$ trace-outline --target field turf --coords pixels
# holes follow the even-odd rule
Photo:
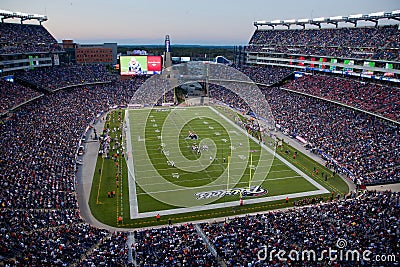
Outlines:
[[[308,194],[326,199],[330,196],[330,192],[347,193],[347,185],[338,177],[332,177],[331,172],[298,151],[297,158],[293,157],[294,150],[284,143],[275,149],[275,144],[269,139],[264,139],[265,147],[261,147],[259,142],[234,125],[244,118],[224,108],[195,107],[185,108],[162,108],[120,111],[115,111],[109,114],[108,119],[109,127],[120,127],[114,136],[124,135],[126,140],[121,140],[126,148],[127,161],[122,157],[118,157],[119,164],[115,165],[115,160],[98,158],[96,169],[103,168],[102,174],[95,172],[90,199],[90,204],[93,215],[99,220],[110,225],[129,228],[160,224],[165,224],[169,219],[173,222],[189,221],[271,209],[289,206],[293,206],[293,201],[303,197],[295,194]],[[114,176],[117,172],[121,175],[120,183],[117,189]],[[116,197],[108,198],[106,193],[116,190]],[[257,186],[261,194],[251,194]],[[321,176],[322,172],[329,175],[327,181]],[[241,197],[244,201],[244,206],[238,205]],[[161,218],[156,220],[154,214],[162,214]],[[190,133],[195,134],[197,139],[189,137]],[[284,199],[290,195],[288,203]],[[124,126],[123,121],[129,122]],[[289,149],[291,153],[284,153]],[[318,174],[313,169],[318,169]]]

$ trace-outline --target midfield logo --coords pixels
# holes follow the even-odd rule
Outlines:
[[[197,200],[213,198],[219,198],[225,196],[241,195],[244,197],[255,197],[268,194],[268,190],[265,189],[260,186],[251,186],[249,190],[249,188],[236,188],[228,190],[228,191],[224,190],[220,190],[205,192],[200,192],[195,194]]]

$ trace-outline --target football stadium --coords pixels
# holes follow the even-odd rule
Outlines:
[[[246,45],[219,48],[216,57],[196,56],[195,47],[173,47],[173,37],[165,35],[157,48],[128,48],[112,43],[97,45],[81,45],[69,40],[58,41],[46,26],[48,16],[0,9],[0,131],[1,135],[0,180],[0,266],[361,266],[400,266],[400,10],[328,17],[248,21],[255,26]]]

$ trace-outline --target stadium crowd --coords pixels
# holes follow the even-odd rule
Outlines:
[[[233,108],[237,109],[241,111],[247,111],[251,108],[249,106],[244,99],[241,98],[237,95],[229,90],[226,89],[222,86],[214,84],[210,84],[209,87],[209,92],[210,98],[215,99],[216,99],[229,106]]]
[[[261,67],[257,66],[251,66],[243,65],[241,66],[237,66],[236,68],[240,71],[246,75],[253,81],[257,83],[260,83],[268,85],[275,83],[281,80],[292,73],[293,69],[289,68],[273,66],[265,66]]]
[[[170,90],[175,87],[171,85],[169,80],[168,80],[163,76],[156,75],[151,77],[144,82],[142,86],[142,90],[137,91],[132,99],[131,104],[138,104],[144,106],[156,105],[160,105],[163,103],[174,103],[174,95],[173,90]]]
[[[0,22],[0,54],[14,54],[36,52],[47,52],[62,51],[61,45],[58,45],[57,41],[43,26],[39,25],[20,24],[14,23],[6,23]]]
[[[26,105],[7,118],[0,127],[3,137],[0,150],[4,156],[0,162],[0,183],[3,189],[0,194],[0,260],[11,266],[43,265],[64,266],[78,261],[79,266],[95,266],[107,264],[114,266],[127,266],[126,235],[121,233],[110,235],[108,231],[97,229],[82,222],[78,210],[75,194],[74,156],[79,139],[86,125],[90,124],[97,115],[113,106],[127,105],[137,88],[143,84],[146,78],[140,77],[133,80],[120,81],[111,85],[99,85],[62,91],[46,96]],[[135,245],[136,255],[142,267],[151,263],[159,266],[160,261],[164,261],[166,266],[175,266],[178,262],[183,266],[215,266],[215,259],[205,252],[206,248],[191,226],[182,226],[175,228],[138,232],[136,237],[138,241]],[[175,236],[175,244],[168,241]],[[165,255],[161,258],[155,258],[154,255]],[[149,253],[153,253],[153,257],[148,257]]]
[[[372,262],[362,258],[362,253],[367,250],[371,251],[369,258],[379,255],[392,255],[396,257],[390,262],[383,262],[378,266],[395,266],[400,256],[399,251],[400,221],[399,210],[399,193],[370,191],[357,198],[344,199],[330,203],[255,215],[249,215],[226,220],[225,222],[204,224],[202,226],[209,239],[213,242],[220,256],[222,256],[228,266],[360,266],[371,266]],[[361,256],[358,262],[349,257],[340,256],[340,251],[355,250],[359,252]],[[308,260],[308,253],[303,259],[302,252],[307,250],[315,252],[318,263],[312,257]],[[335,254],[330,255],[322,250],[331,251],[328,249],[337,250]],[[286,252],[279,260],[278,256],[279,249]],[[298,260],[290,260],[289,254],[296,259],[296,252],[300,255]],[[286,262],[283,258],[289,259]]]
[[[62,225],[58,227],[50,227],[30,232],[22,231],[23,232],[2,233],[0,244],[0,250],[2,255],[8,255],[12,257],[0,258],[0,260],[8,266],[67,266],[71,264],[81,257],[85,252],[90,249],[102,238],[108,234],[108,230],[102,230],[83,223],[78,224],[76,223],[69,225]]]
[[[131,99],[136,89],[146,81],[145,77],[103,85],[89,86],[55,93],[41,98],[24,106],[0,125],[3,138],[0,150],[5,157],[0,161],[1,204],[0,217],[0,251],[4,261],[13,261],[18,267],[30,264],[42,264],[61,265],[77,259],[88,253],[80,266],[95,266],[104,260],[116,265],[125,265],[126,259],[125,235],[121,234],[109,235],[107,231],[96,229],[83,223],[79,217],[75,196],[74,172],[73,168],[76,146],[84,129],[97,114],[115,105],[126,105]],[[282,129],[288,129],[291,135],[298,134],[307,139],[367,182],[393,181],[398,176],[398,145],[395,141],[400,131],[395,125],[389,125],[382,120],[323,101],[289,92],[276,88],[263,88],[278,123]],[[166,266],[183,265],[216,266],[215,261],[193,229],[191,224],[158,230],[145,230],[136,233],[135,254],[140,266],[153,265],[163,261]],[[238,97],[219,87],[211,88],[212,96],[229,103],[234,107],[246,109],[247,105],[238,105]],[[228,262],[234,263],[237,259],[229,254],[225,254]],[[224,245],[217,243],[218,247]]]
[[[41,95],[41,94],[27,87],[25,87],[19,84],[3,80],[0,80],[0,114],[8,110],[33,98]]]
[[[398,61],[400,57],[399,50],[398,48],[374,48],[344,47],[336,46],[338,47],[322,47],[299,45],[286,46],[280,45],[272,45],[268,46],[262,45],[250,45],[246,47],[246,52],[263,52],[269,54],[280,53],[284,53],[295,56],[296,55],[306,55],[321,56],[326,57],[324,56],[339,58],[349,58],[366,59],[383,60]],[[319,57],[313,60],[318,61]]]
[[[357,81],[348,79],[332,77],[320,75],[307,75],[295,80],[288,84],[284,84],[286,88],[309,94],[327,99],[336,101],[364,110],[381,115],[396,121],[400,122],[400,88],[393,86],[388,86],[378,85],[373,83]]]
[[[135,241],[132,247],[127,247],[128,233],[114,233],[91,226],[81,220],[76,197],[75,154],[82,134],[98,115],[116,106],[125,106],[130,103],[138,88],[146,83],[146,77],[122,80],[109,74],[102,65],[63,65],[57,67],[36,69],[24,72],[19,77],[31,83],[50,90],[71,86],[70,90],[63,90],[47,94],[17,109],[0,123],[0,187],[0,265],[15,266],[127,266],[130,248],[137,266],[217,266],[218,262],[192,224],[186,224],[133,232]],[[343,237],[350,249],[371,250],[374,254],[394,254],[399,260],[399,194],[388,192],[367,192],[357,198],[352,197],[324,204],[237,218],[221,223],[202,224],[202,228],[228,266],[289,266],[275,258],[273,262],[261,262],[255,258],[262,245],[270,245],[276,249],[314,249],[318,251],[328,247],[334,248],[338,239]],[[277,128],[291,136],[301,136],[308,141],[315,152],[322,153],[331,163],[352,174],[353,178],[365,184],[396,182],[400,180],[400,159],[399,126],[384,120],[321,100],[276,88],[263,87],[263,92],[271,107]],[[394,27],[327,30],[255,32],[250,44],[271,44],[325,47],[327,44],[335,46],[363,47],[375,53],[381,48],[399,48],[399,33]],[[0,23],[0,53],[48,52],[60,49],[55,40],[45,28],[38,26]],[[355,106],[366,104],[377,113],[387,116],[396,111],[395,106],[386,105],[385,95],[380,88],[366,87],[373,95],[380,95],[374,103],[363,100],[354,92],[341,92],[338,85],[333,89],[328,87],[339,82],[315,76],[309,80],[305,78],[289,84],[292,89],[345,102]],[[0,105],[4,111],[37,95],[29,90],[14,83],[14,89],[1,81]],[[237,67],[256,82],[272,84],[290,74],[290,70],[276,67]],[[220,86],[214,85],[209,87],[211,96],[241,110],[249,110],[248,105],[239,96]],[[157,103],[152,90],[136,95],[140,103]],[[216,71],[213,78],[225,77],[236,78],[237,74]],[[168,81],[161,81],[160,92],[170,88]],[[73,87],[90,82],[109,82],[104,84]],[[291,266],[315,266],[310,262],[295,263]],[[250,91],[243,90],[243,98],[251,100]],[[353,87],[350,81],[342,81],[341,87]],[[315,88],[319,82],[325,84],[319,91]],[[147,86],[154,87],[154,80],[148,80]],[[352,266],[353,262],[339,262],[345,266]],[[173,97],[169,92],[165,99],[172,101]],[[326,264],[336,264],[324,258]],[[258,101],[254,106],[263,108]],[[384,58],[393,56],[382,54]],[[306,201],[298,205],[310,204]]]
[[[400,181],[400,144],[397,140],[400,133],[398,125],[370,115],[315,98],[305,96],[281,89],[264,87],[263,90],[274,117],[277,129],[293,137],[299,136],[305,139],[314,152],[319,154],[331,164],[333,165],[336,171],[343,172],[348,175],[358,184],[368,184],[391,183]],[[237,109],[249,111],[249,106],[242,100],[252,98],[245,95],[240,97],[229,90],[222,87],[212,87],[210,91],[211,96]]]
[[[84,256],[77,266],[82,267],[110,266],[134,266],[133,264],[129,264],[127,242],[127,233],[115,232],[117,233],[110,234],[105,237],[101,239],[97,246],[91,251]]]
[[[185,224],[181,225],[156,229],[151,229],[135,232],[135,238],[136,242],[134,246],[136,262],[139,266],[212,266],[218,266],[215,258],[211,253],[206,245],[195,229],[193,224]]]
[[[256,30],[251,39],[246,51],[260,51],[309,55],[364,58],[392,60],[399,60],[400,56],[399,52],[400,34],[398,28],[395,24],[394,26],[370,27],[341,28],[335,29],[308,29],[304,30],[300,29],[280,30]]]
[[[1,233],[0,242],[0,255],[6,259],[15,258],[16,266],[36,265],[45,264],[55,266],[60,266],[82,254],[100,240],[106,232],[82,223],[78,213],[77,201],[75,194],[75,176],[74,167],[76,147],[84,130],[100,112],[106,111],[112,106],[125,105],[129,102],[135,90],[144,82],[145,77],[109,85],[102,85],[90,86],[67,91],[63,91],[42,97],[18,110],[0,124],[0,130],[2,135],[0,151],[3,156],[0,161],[0,184],[3,189],[0,193],[0,229]]]
[[[33,70],[29,70],[21,73],[16,76],[21,79],[31,83],[39,87],[49,90],[53,90],[68,86],[80,85],[81,84],[99,82],[108,82],[112,80],[113,76],[108,73],[104,65],[98,65],[94,64],[86,65],[80,65],[71,64],[67,65],[56,66],[49,68],[38,68]]]

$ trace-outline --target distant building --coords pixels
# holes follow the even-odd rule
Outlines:
[[[62,40],[62,46],[64,50],[69,49],[75,49],[76,47],[76,43],[73,42],[73,40]]]
[[[112,50],[111,48],[99,47],[77,47],[75,51],[76,57],[76,62],[81,64],[92,63],[113,64],[112,55]]]
[[[62,40],[62,44],[61,45],[65,52],[66,53],[62,55],[62,62],[70,63],[71,62],[76,63],[76,59],[75,50],[77,46],[77,44],[72,41],[74,40]]]
[[[101,64],[113,65],[117,64],[117,43],[92,44],[77,44],[70,40],[63,40],[62,45],[65,50],[67,54],[67,62],[72,62],[80,64],[94,63]]]

